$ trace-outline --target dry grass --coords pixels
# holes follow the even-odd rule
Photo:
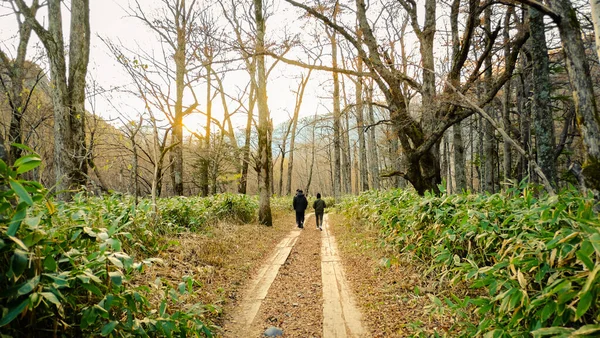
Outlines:
[[[423,332],[428,336],[435,331],[442,334],[450,329],[453,320],[443,308],[434,307],[429,295],[439,295],[442,290],[436,281],[429,280],[422,278],[421,267],[407,260],[397,256],[381,247],[376,230],[357,224],[352,224],[342,216],[331,214],[329,220],[338,243],[348,278],[362,310],[365,322],[373,337],[406,337]],[[419,294],[415,292],[416,288],[420,290]]]

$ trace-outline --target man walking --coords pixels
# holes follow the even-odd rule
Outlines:
[[[296,221],[298,228],[303,228],[304,219],[305,211],[308,206],[308,202],[302,190],[298,189],[296,195],[293,200],[293,207],[296,213]]]
[[[316,197],[318,198],[313,202],[313,207],[315,211],[316,221],[316,228],[322,231],[322,225],[323,221],[324,209],[326,208],[326,204],[324,200],[321,199],[321,194],[317,193]]]

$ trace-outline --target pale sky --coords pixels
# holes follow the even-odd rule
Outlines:
[[[121,40],[122,44],[133,50],[138,49],[138,45],[148,49],[157,48],[156,37],[138,20],[127,16],[123,7],[127,7],[128,0],[90,0],[90,17],[92,35],[90,61],[88,71],[88,80],[93,79],[105,89],[123,86],[131,83],[130,79],[108,50],[99,37],[117,42]],[[279,63],[269,78],[268,89],[270,112],[275,124],[289,120],[288,113],[292,114],[295,101],[293,91],[297,85],[296,76],[307,71]],[[134,118],[136,113],[143,110],[143,104],[131,96],[123,93],[114,92],[96,99],[96,113],[107,119],[114,118],[123,113]],[[321,114],[327,111],[320,103],[328,104],[326,99],[319,99],[318,97],[329,96],[320,84],[326,81],[331,76],[322,72],[313,72],[312,80],[306,91],[301,116],[311,116],[318,110]],[[0,10],[0,48],[14,56],[17,30],[14,15],[3,15],[11,11],[5,8]],[[293,30],[295,17],[287,13],[288,5],[278,4],[275,13],[267,22],[267,35],[281,33],[283,29]],[[249,79],[243,70],[227,75],[225,81],[226,90],[230,89],[235,93],[234,87],[244,87]],[[189,118],[184,122],[188,128],[195,130],[203,128],[203,117],[199,115]],[[200,111],[206,107],[204,83],[200,83],[197,89],[200,103]],[[156,5],[157,0],[141,0],[149,14]],[[214,114],[222,114],[221,101],[218,96],[213,102]],[[245,124],[245,115],[239,115],[234,123],[241,127]],[[68,30],[68,11],[64,10],[63,18],[64,25]],[[43,15],[47,12],[44,8],[40,10],[39,20],[43,23]],[[33,33],[30,45],[34,45],[39,42]],[[32,48],[27,54],[32,58],[36,51]],[[88,103],[87,110],[92,109]],[[231,104],[230,109],[237,105]]]

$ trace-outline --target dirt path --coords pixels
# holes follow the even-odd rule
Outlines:
[[[304,230],[299,230],[292,225],[290,233],[275,249],[263,267],[249,283],[241,303],[233,313],[231,321],[224,326],[224,337],[261,337],[267,328],[274,327],[282,329],[285,337],[321,337],[325,338],[336,337],[365,337],[366,333],[361,324],[361,314],[355,307],[353,297],[348,287],[336,246],[334,238],[328,230],[327,215],[325,218],[323,231],[315,230],[314,215],[307,216]]]
[[[322,235],[321,260],[321,270],[323,285],[323,295],[324,300],[323,311],[324,315],[323,330],[323,337],[366,337],[366,331],[362,326],[361,315],[356,306],[352,292],[348,285],[334,236],[330,233],[329,228],[328,215],[324,215],[324,227]]]

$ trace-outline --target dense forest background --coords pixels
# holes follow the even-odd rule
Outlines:
[[[44,165],[29,175],[60,192],[86,185],[90,191],[119,191],[143,196],[208,195],[223,192],[290,194],[296,187],[337,197],[371,189],[412,186],[420,193],[437,190],[443,182],[447,191],[497,192],[505,183],[526,180],[542,183],[551,191],[572,185],[597,189],[596,159],[598,115],[596,103],[599,72],[592,11],[588,2],[550,1],[546,4],[534,2],[414,1],[353,2],[323,1],[308,5],[291,1],[260,3],[247,2],[163,0],[149,5],[134,0],[122,8],[157,41],[156,49],[129,46],[102,38],[121,71],[128,75],[128,83],[118,88],[104,88],[87,69],[90,51],[90,14],[88,1],[73,1],[71,9],[60,1],[38,2],[9,1],[2,4],[5,17],[17,21],[19,29],[1,49],[2,87],[0,106],[3,142],[9,162],[18,158],[20,150],[9,145],[14,142],[25,144],[41,155]],[[290,103],[285,122],[274,124],[268,108],[269,99],[287,90],[269,84],[269,73],[285,64],[299,71],[288,79],[295,101]],[[110,119],[97,108],[100,98],[109,102],[128,95],[135,98],[133,109]],[[310,81],[318,82],[320,113],[304,111],[305,89]],[[268,23],[280,14],[300,29],[270,32]],[[245,73],[245,83],[230,84],[232,74]],[[31,48],[33,35],[38,36],[46,52]],[[183,120],[193,114],[200,125],[186,126]],[[68,44],[65,27],[62,16],[71,17]]]

